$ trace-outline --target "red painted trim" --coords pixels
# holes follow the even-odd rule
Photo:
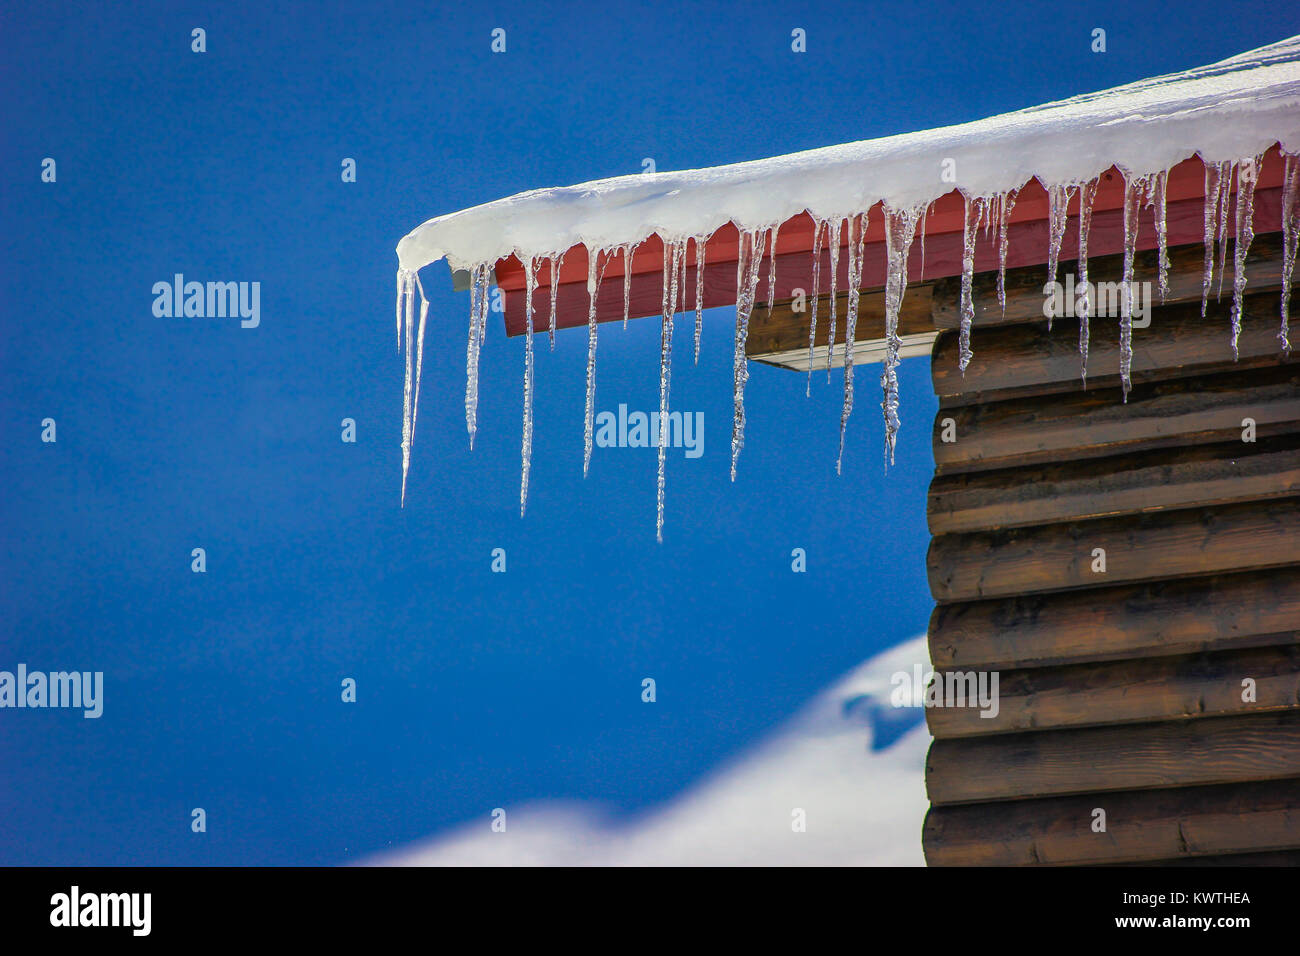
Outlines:
[[[925,262],[922,276],[920,232],[909,257],[909,282],[961,274],[964,201],[955,190],[936,200],[926,218]],[[1036,179],[1022,187],[1009,218],[1008,269],[1046,263],[1048,247],[1048,196]],[[1203,241],[1204,166],[1197,157],[1178,164],[1170,172],[1167,188],[1168,245],[1172,246]],[[795,288],[812,291],[812,218],[804,212],[782,224],[777,236],[776,299],[792,297]],[[1123,176],[1114,167],[1103,175],[1094,203],[1089,242],[1090,258],[1123,252]],[[706,244],[704,306],[710,308],[735,304],[738,237],[736,226],[727,223]],[[632,259],[631,317],[661,316],[663,289],[663,242],[653,235],[638,247]],[[587,324],[589,303],[586,287],[587,251],[576,245],[565,254],[557,292],[557,328],[568,328]],[[1257,234],[1280,229],[1282,162],[1277,145],[1267,152],[1256,191],[1255,220]],[[508,336],[525,330],[523,267],[513,255],[496,263],[496,276],[505,298],[505,325]],[[886,280],[883,217],[879,204],[869,212],[862,288],[880,288]],[[609,260],[597,299],[597,320],[602,323],[623,318],[624,257],[617,253]],[[542,267],[534,297],[534,328],[540,331],[550,324],[549,264]],[[976,246],[975,271],[987,271],[998,267],[996,235],[980,231]],[[1070,203],[1070,217],[1060,255],[1062,263],[1078,258],[1078,197]],[[1140,211],[1138,249],[1155,247],[1153,209]],[[695,303],[694,246],[688,249],[685,282],[685,310],[692,311]],[[847,289],[847,251],[841,246],[837,268],[838,290]],[[821,291],[829,291],[829,251],[822,250]],[[759,301],[766,299],[767,265],[762,268]]]

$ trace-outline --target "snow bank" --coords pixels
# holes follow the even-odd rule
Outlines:
[[[598,807],[572,803],[506,807],[506,831],[492,832],[488,807],[480,820],[446,836],[369,860],[370,864],[391,865],[922,865],[921,826],[928,806],[922,774],[929,741],[921,709],[890,706],[892,674],[930,668],[924,635],[899,645],[864,663],[822,694],[754,750],[662,808],[629,822],[614,822]],[[795,833],[793,810],[804,810],[807,830]]]

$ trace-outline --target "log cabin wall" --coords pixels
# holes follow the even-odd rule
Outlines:
[[[922,834],[929,865],[1101,864],[1193,862],[1296,862],[1300,839],[1300,361],[1283,354],[1279,344],[1280,236],[1259,235],[1250,250],[1242,333],[1235,362],[1230,346],[1231,250],[1224,296],[1201,313],[1202,245],[1172,249],[1169,299],[1152,303],[1150,327],[1133,330],[1132,390],[1120,393],[1118,320],[1093,318],[1086,390],[1081,384],[1077,319],[1044,320],[1043,266],[1007,274],[1005,314],[997,301],[993,275],[976,276],[972,361],[964,374],[958,368],[958,281],[942,279],[931,290],[932,321],[941,331],[932,352],[932,380],[941,405],[934,424],[935,475],[929,490],[929,580],[936,604],[927,634],[935,672],[998,672],[1000,704],[993,719],[970,707],[927,707],[933,740],[925,771],[931,806]],[[1092,281],[1119,281],[1120,262],[1114,257],[1090,262]],[[1137,256],[1137,280],[1155,279],[1155,252]]]

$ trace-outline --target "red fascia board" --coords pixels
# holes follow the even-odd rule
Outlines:
[[[926,218],[924,247],[919,227],[909,258],[909,281],[931,280],[961,274],[965,204],[956,189],[934,201]],[[1033,178],[1019,192],[1009,218],[1007,269],[1046,263],[1049,237],[1047,191]],[[1204,165],[1196,156],[1171,168],[1166,189],[1168,245],[1174,246],[1203,240]],[[777,233],[775,300],[791,298],[797,288],[812,293],[813,219],[805,212],[784,222]],[[1094,202],[1089,239],[1089,258],[1122,253],[1124,178],[1114,166],[1102,175]],[[735,304],[739,232],[728,222],[706,242],[703,305],[710,308]],[[629,318],[661,316],[663,294],[663,241],[652,234],[633,253]],[[568,249],[558,275],[556,325],[558,329],[587,325],[590,304],[586,286],[588,258],[584,245]],[[1255,201],[1256,232],[1272,232],[1280,221],[1283,164],[1277,145],[1268,150],[1258,179]],[[505,296],[505,331],[512,336],[526,331],[523,264],[513,255],[496,263],[496,279]],[[602,260],[603,278],[597,297],[597,322],[622,319],[625,263],[620,251]],[[883,287],[886,271],[883,215],[879,203],[870,212],[865,242],[862,289]],[[550,261],[541,264],[534,296],[534,330],[544,330],[550,322]],[[975,270],[981,272],[998,268],[998,231],[980,229],[976,243]],[[679,285],[678,311],[693,311],[697,296],[694,244],[687,251],[687,267]],[[1078,259],[1078,194],[1070,200],[1068,225],[1059,255],[1062,263]],[[1138,249],[1155,248],[1154,209],[1140,207]],[[847,251],[842,239],[837,266],[837,290],[847,290]],[[829,292],[829,250],[822,248],[819,291]],[[758,300],[767,299],[767,265],[761,271]]]

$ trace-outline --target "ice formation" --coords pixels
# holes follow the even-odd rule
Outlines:
[[[429,220],[400,240],[396,319],[398,348],[405,351],[402,446],[403,502],[418,408],[427,300],[416,273],[441,258],[471,275],[465,408],[471,447],[476,433],[478,368],[487,323],[490,280],[497,262],[514,256],[524,267],[526,316],[520,509],[526,509],[532,445],[534,294],[541,268],[550,267],[550,341],[555,342],[557,281],[565,251],[584,245],[588,255],[588,347],[584,474],[590,466],[600,259],[622,258],[624,326],[630,314],[632,263],[637,247],[655,235],[664,243],[660,370],[660,422],[667,421],[674,315],[687,308],[687,250],[695,247],[695,358],[698,363],[703,321],[705,245],[717,229],[729,224],[738,229],[731,476],[734,481],[745,432],[746,341],[766,255],[768,305],[774,304],[778,228],[804,212],[814,222],[808,392],[822,295],[826,299],[828,378],[835,351],[839,258],[846,256],[848,294],[844,334],[844,380],[838,470],[853,402],[855,343],[868,214],[879,205],[885,218],[885,351],[882,381],[887,460],[892,461],[898,427],[899,315],[906,290],[908,254],[919,227],[923,274],[926,213],[935,201],[955,188],[965,200],[960,278],[959,366],[970,364],[976,236],[981,226],[997,250],[997,299],[1005,310],[1010,216],[1021,189],[1035,177],[1048,192],[1047,277],[1054,282],[1072,205],[1077,203],[1080,374],[1087,382],[1089,333],[1095,305],[1088,282],[1088,238],[1100,177],[1113,166],[1123,175],[1123,283],[1120,293],[1120,378],[1125,398],[1131,386],[1134,268],[1140,211],[1153,209],[1159,295],[1168,294],[1168,175],[1182,161],[1198,155],[1205,167],[1202,311],[1223,291],[1231,217],[1233,270],[1230,336],[1234,352],[1241,327],[1249,249],[1254,235],[1254,192],[1264,154],[1277,145],[1283,161],[1282,194],[1283,275],[1280,345],[1288,351],[1289,291],[1300,234],[1300,36],[1217,63],[963,125],[836,146],[717,168],[621,177],[564,188],[536,190]],[[663,533],[665,427],[660,428],[656,528]],[[956,183],[934,176],[936,157],[960,156]],[[829,268],[829,285],[822,290],[823,255]],[[421,308],[417,327],[413,301],[418,290]]]

